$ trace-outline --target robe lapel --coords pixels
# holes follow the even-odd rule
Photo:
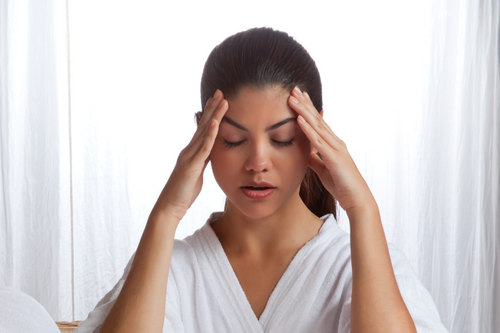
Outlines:
[[[239,282],[219,241],[212,228],[207,224],[204,235],[206,240],[202,244],[207,255],[205,262],[207,263],[206,267],[203,267],[203,271],[212,270],[212,275],[216,277],[215,281],[211,281],[213,290],[218,290],[221,300],[220,304],[224,309],[225,315],[229,318],[233,327],[233,332],[250,333],[264,333],[262,327],[254,313]]]
[[[228,316],[234,316],[238,332],[259,333],[290,332],[297,331],[303,322],[308,320],[303,317],[313,304],[315,295],[309,294],[307,290],[317,290],[321,288],[320,284],[324,281],[320,274],[315,274],[315,267],[317,263],[317,258],[312,258],[314,250],[325,239],[320,236],[327,231],[335,221],[331,218],[324,223],[319,233],[308,242],[300,249],[292,260],[270,296],[263,312],[259,320],[255,315],[248,300],[216,235],[210,225],[206,225],[206,241],[204,245],[212,253],[206,257],[211,266],[206,268],[214,270],[214,275],[218,276],[219,286],[213,286],[220,289],[222,296],[226,295],[223,299],[228,305]]]
[[[308,317],[311,309],[314,305],[317,294],[321,290],[324,279],[325,271],[323,265],[319,264],[322,251],[326,249],[325,244],[328,240],[324,237],[335,222],[332,216],[331,220],[326,220],[317,235],[315,236],[300,249],[292,260],[270,296],[265,309],[259,320],[264,331],[269,333],[274,332],[297,332],[307,326],[307,322],[315,319]]]

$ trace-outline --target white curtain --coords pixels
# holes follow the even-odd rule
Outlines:
[[[40,302],[54,318],[72,318],[72,245],[71,236],[70,155],[68,108],[68,67],[65,1],[30,1],[0,1],[0,215],[0,285],[12,286],[30,295]]]
[[[116,1],[0,0],[0,131],[0,284],[16,287],[37,299],[56,320],[82,320],[117,280],[137,245],[149,212],[170,173],[180,150],[186,145],[195,129],[193,114],[200,110],[199,83],[203,64],[211,49],[228,35],[255,26],[270,26],[290,33],[309,50],[318,65],[323,81],[325,118],[345,142],[379,203],[387,238],[403,250],[437,304],[443,323],[452,332],[495,332],[500,330],[500,215],[500,143],[499,5],[497,0],[380,1],[288,2],[257,1],[240,8],[233,2],[170,3],[152,0],[140,2]],[[223,209],[224,196],[207,168],[203,191],[180,226],[176,236],[181,239],[202,225],[211,211]],[[348,219],[341,213],[339,224],[348,231]]]

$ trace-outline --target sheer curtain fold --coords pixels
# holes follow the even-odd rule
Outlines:
[[[0,59],[0,98],[1,102],[0,119],[0,217],[2,226],[0,230],[0,284],[14,287],[30,295],[40,302],[55,319],[72,320],[71,252],[69,176],[68,80],[67,72],[66,19],[64,1],[15,1],[0,1],[1,40]]]
[[[430,68],[428,80],[427,101],[421,121],[424,129],[420,149],[424,152],[422,161],[419,165],[422,176],[420,200],[423,213],[422,217],[432,225],[420,232],[424,260],[420,266],[424,279],[442,312],[442,320],[451,332],[495,332],[500,328],[498,318],[500,297],[499,288],[500,273],[498,259],[500,252],[499,235],[500,145],[500,119],[499,26],[500,10],[498,1],[465,1],[443,0],[433,2]]]

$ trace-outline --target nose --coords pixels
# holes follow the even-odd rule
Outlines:
[[[254,142],[249,148],[248,156],[245,162],[245,168],[247,171],[262,172],[271,170],[272,164],[269,148],[264,143]]]

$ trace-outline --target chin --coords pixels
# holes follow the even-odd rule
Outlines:
[[[249,219],[254,220],[261,220],[269,217],[275,213],[277,211],[270,209],[260,208],[254,209],[251,207],[241,207],[241,208],[234,205],[233,204],[232,208]]]
[[[260,220],[265,219],[274,215],[282,211],[290,202],[293,198],[289,198],[283,202],[277,202],[273,200],[268,200],[257,202],[248,201],[248,199],[238,200],[232,200],[228,195],[227,204],[226,206],[228,211],[233,211],[238,214],[240,214],[252,220]]]

